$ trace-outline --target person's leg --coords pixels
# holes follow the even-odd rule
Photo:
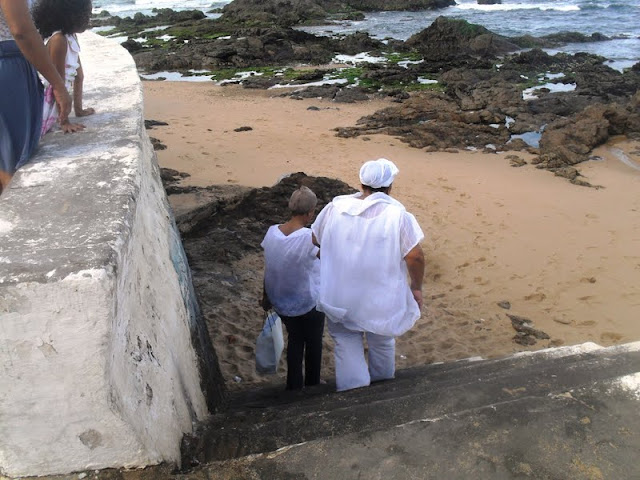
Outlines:
[[[368,349],[368,355],[369,371],[372,382],[382,380],[394,378],[395,372],[395,338],[391,336],[387,336],[379,335],[368,332],[366,334]]]
[[[334,322],[327,316],[327,320],[329,332],[334,341],[334,350],[336,377],[336,383],[337,391],[343,391],[356,388],[370,385],[370,377],[366,361],[364,356],[363,333],[347,329],[340,323]]]
[[[6,172],[0,170],[0,195],[1,195],[3,191],[7,188],[11,180],[12,176]]]
[[[304,348],[304,343],[303,322],[301,317],[288,317],[282,316],[281,319],[286,326],[288,339],[287,346],[287,390],[297,390],[303,388],[303,381],[302,364]]]
[[[320,383],[320,379],[322,359],[322,342],[324,327],[324,314],[318,311],[314,308],[304,316],[305,356],[305,376],[304,383],[308,386],[316,385]]]

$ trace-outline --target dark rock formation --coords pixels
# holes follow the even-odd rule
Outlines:
[[[502,0],[477,0],[477,4],[482,5],[502,4]]]
[[[358,33],[338,39],[317,36],[293,29],[270,27],[237,30],[230,38],[202,39],[195,39],[186,44],[182,43],[171,49],[146,49],[136,51],[134,57],[138,68],[146,72],[167,70],[178,71],[192,69],[206,69],[215,70],[223,68],[241,68],[293,64],[298,63],[321,64],[329,63],[336,53],[355,54],[364,51],[373,51],[381,49],[385,45],[364,33]]]
[[[484,27],[459,19],[453,19],[440,16],[427,28],[409,38],[406,42],[410,47],[414,48],[422,54],[426,61],[439,61],[453,58],[480,57],[492,58],[520,49],[517,45],[511,42],[507,38],[494,34]]]
[[[345,6],[341,1],[287,0],[235,0],[223,7],[223,14],[220,21],[235,24],[250,25],[275,25],[283,27],[288,27],[300,24],[323,21],[330,13],[347,10]]]
[[[144,28],[161,25],[172,25],[184,22],[200,20],[206,18],[205,14],[201,11],[197,10],[192,10],[176,11],[169,8],[164,8],[158,9],[154,8],[152,11],[154,15],[145,15],[139,12],[132,17],[128,17],[122,18],[118,16],[111,16],[107,11],[91,18],[91,27],[104,26],[116,26],[122,31],[132,30],[137,31]]]
[[[404,141],[417,148],[431,147],[440,150],[469,147],[482,148],[487,144],[504,145],[509,139],[509,132],[503,124],[495,128],[490,124],[503,123],[504,118],[490,110],[466,111],[461,109],[456,101],[445,94],[432,92],[423,92],[412,96],[397,106],[387,108],[360,120],[357,127],[338,129],[338,135],[346,137],[377,133],[384,133],[399,137]]]
[[[533,328],[533,323],[528,318],[510,314],[506,314],[510,319],[513,327],[517,332],[513,339],[517,343],[524,345],[532,345],[536,343],[536,339],[550,339],[549,335],[540,330]]]
[[[611,135],[631,134],[640,135],[640,113],[632,100],[624,104],[618,103],[593,105],[570,117],[558,119],[546,127],[540,141],[540,145],[542,164],[545,168],[554,169],[575,165],[588,159],[589,152],[594,148],[606,142]]]
[[[185,216],[179,216],[175,219],[182,234],[189,261],[196,258],[198,262],[214,261],[227,262],[232,259],[237,260],[250,251],[255,252],[260,251],[260,244],[269,226],[289,219],[288,200],[293,191],[301,185],[309,186],[318,196],[318,211],[336,196],[349,193],[355,193],[354,189],[341,181],[324,177],[310,177],[301,172],[286,177],[274,186],[240,191],[228,196],[222,195]],[[210,248],[214,244],[218,248]]]
[[[340,19],[363,19],[362,11],[408,10],[415,11],[443,8],[456,4],[454,0],[387,0],[383,2],[375,0],[235,0],[223,8],[222,22],[245,25],[275,25],[286,27],[303,24],[325,23],[327,18]]]

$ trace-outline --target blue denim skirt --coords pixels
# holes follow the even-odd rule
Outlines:
[[[43,105],[43,87],[36,70],[24,57],[14,41],[1,41],[0,46],[0,170],[10,174],[29,160],[37,147],[41,130]]]

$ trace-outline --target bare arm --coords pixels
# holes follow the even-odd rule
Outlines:
[[[265,311],[267,311],[272,308],[272,305],[269,298],[268,297],[265,286],[263,280],[263,292],[262,299],[259,303]]]
[[[74,94],[73,99],[75,115],[79,117],[91,115],[96,111],[92,108],[83,109],[83,86],[84,76],[82,66],[79,59],[79,66],[77,70],[77,74],[74,80],[74,85],[73,90]]]
[[[65,64],[68,45],[66,37],[63,34],[59,33],[51,37],[47,46],[54,65],[60,76],[65,77]],[[64,118],[60,114],[60,126],[64,133],[70,133],[84,129],[84,125],[69,122],[68,115]]]
[[[407,265],[411,284],[410,288],[415,299],[418,304],[419,308],[422,308],[423,302],[422,291],[422,287],[425,267],[424,254],[420,245],[417,245],[407,253],[404,259]]]
[[[314,233],[312,233],[312,243],[319,248],[320,248],[320,245],[316,238],[316,237]],[[320,250],[318,250],[316,256],[319,260],[320,256]]]
[[[67,119],[71,109],[71,98],[65,87],[63,79],[57,70],[48,54],[43,42],[32,20],[26,0],[0,0],[0,7],[3,12],[12,35],[24,56],[52,85],[55,98],[60,110],[60,117]]]

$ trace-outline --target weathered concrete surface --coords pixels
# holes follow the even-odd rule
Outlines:
[[[12,476],[40,475],[110,467],[133,467],[165,462],[180,463],[180,443],[183,433],[192,431],[192,422],[204,419],[220,399],[222,382],[216,384],[217,362],[198,309],[184,252],[160,181],[157,163],[143,124],[142,89],[133,60],[121,46],[88,32],[80,37],[85,75],[85,105],[95,107],[98,113],[83,120],[88,130],[72,135],[48,133],[35,159],[17,173],[8,192],[0,198],[0,474]]]
[[[430,365],[399,371],[396,379],[349,392],[335,393],[335,386],[327,385],[300,392],[284,392],[281,386],[233,394],[227,412],[209,419],[210,426],[218,422],[221,428],[195,445],[196,461],[188,471],[177,473],[168,464],[136,471],[110,470],[83,472],[86,479],[115,480],[241,480],[308,479],[345,480],[368,479],[455,480],[536,479],[555,480],[640,479],[640,465],[637,460],[640,449],[640,342],[606,349],[590,344],[532,352],[494,360],[461,361],[449,364]],[[79,477],[57,476],[46,480],[71,480]],[[230,458],[212,462],[213,456]]]
[[[625,479],[640,478],[640,414],[640,347],[639,343],[602,349],[594,344],[540,351],[501,359],[419,367],[399,372],[397,380],[375,384],[368,388],[337,394],[325,393],[297,396],[265,391],[231,397],[232,406],[227,415],[210,419],[211,435],[204,429],[195,443],[196,462],[209,462],[191,473],[197,478],[231,479],[236,478],[270,479],[274,478],[329,479],[385,478],[402,479]],[[236,460],[216,461],[211,460],[240,457]]]

